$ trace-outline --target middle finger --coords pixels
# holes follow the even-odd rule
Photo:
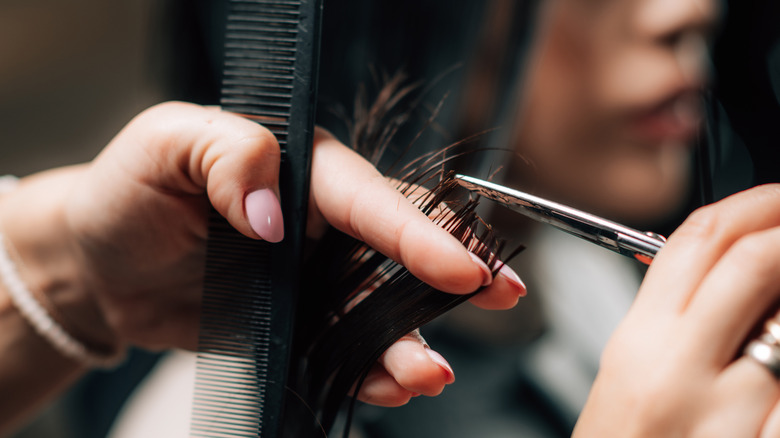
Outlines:
[[[701,344],[702,340],[707,339],[708,348],[702,352],[702,359],[709,361],[716,366],[724,366],[731,361],[751,330],[761,323],[780,297],[780,227],[751,234],[737,241],[718,262],[702,282],[691,300],[685,319],[690,342]]]

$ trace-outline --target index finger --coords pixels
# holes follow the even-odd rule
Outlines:
[[[434,223],[397,190],[368,162],[355,152],[343,145],[326,131],[319,129],[315,132],[311,179],[311,195],[313,207],[335,228],[363,241],[405,267],[419,279],[438,289],[453,293],[468,293],[492,282],[492,275],[487,265],[470,252],[455,238]]]
[[[637,302],[646,302],[645,309],[667,309],[677,313],[685,311],[699,285],[712,268],[735,242],[745,235],[780,225],[780,185],[773,184],[754,188],[732,196],[712,205],[697,210],[671,235],[666,245],[658,254],[650,268],[637,298]]]

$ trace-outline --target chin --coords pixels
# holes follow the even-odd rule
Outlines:
[[[669,221],[681,213],[683,208],[687,205],[690,191],[688,187],[684,187],[669,193],[658,193],[657,196],[649,198],[640,198],[632,197],[622,205],[618,207],[613,207],[613,211],[604,215],[612,218],[617,221],[635,227],[649,230],[655,226]]]
[[[680,214],[687,205],[690,198],[692,185],[692,176],[690,162],[690,155],[686,154],[684,159],[679,159],[672,163],[661,163],[657,166],[645,166],[638,168],[621,169],[612,178],[608,177],[604,179],[601,188],[595,188],[593,192],[600,192],[605,195],[598,198],[598,208],[604,216],[629,224],[646,227],[665,222]]]

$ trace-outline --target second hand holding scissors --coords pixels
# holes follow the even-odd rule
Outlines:
[[[650,232],[642,232],[577,209],[487,181],[469,176],[459,174],[455,176],[459,184],[472,192],[479,194],[519,213],[538,221],[549,224],[569,233],[608,249],[633,258],[649,266],[656,254],[663,246],[666,240],[663,236]]]

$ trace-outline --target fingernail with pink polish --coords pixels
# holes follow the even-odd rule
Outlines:
[[[480,268],[482,270],[483,280],[481,286],[487,286],[491,284],[493,280],[492,274],[489,268],[484,261],[481,260],[475,253],[469,252],[468,254],[472,259]]]
[[[507,281],[518,289],[518,294],[521,296],[526,296],[527,292],[527,288],[523,282],[517,274],[512,268],[505,264],[503,264],[499,270],[498,274],[505,278]]]
[[[248,194],[245,200],[245,206],[247,218],[252,229],[264,240],[275,243],[281,241],[284,236],[284,229],[281,208],[278,198],[271,189],[261,189]]]
[[[454,371],[452,369],[450,365],[442,355],[437,352],[426,346],[424,349],[433,362],[440,366],[447,374],[446,384],[449,384],[455,381]]]

